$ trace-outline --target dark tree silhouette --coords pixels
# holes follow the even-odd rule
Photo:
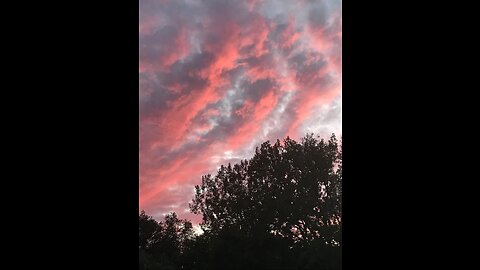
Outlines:
[[[334,135],[327,141],[315,137],[311,133],[298,142],[287,137],[283,142],[277,141],[273,145],[267,142],[256,148],[255,155],[249,160],[242,160],[239,164],[221,166],[215,176],[209,175],[203,176],[201,185],[195,186],[195,196],[190,206],[192,212],[203,216],[201,227],[205,233],[194,238],[190,225],[185,221],[179,221],[175,215],[167,216],[164,223],[157,223],[143,213],[140,216],[140,249],[155,257],[167,270],[169,266],[178,269],[341,269],[342,187],[342,155],[341,146]],[[180,228],[186,228],[184,233]]]
[[[218,235],[227,232],[232,232],[256,243],[284,243],[291,249],[317,250],[323,249],[325,253],[334,251],[339,252],[341,244],[341,211],[342,191],[341,186],[342,176],[341,149],[334,135],[326,142],[308,134],[300,143],[288,138],[282,144],[279,140],[273,145],[267,142],[258,147],[253,158],[234,165],[221,166],[216,176],[207,175],[202,178],[202,184],[196,187],[195,197],[191,205],[191,212],[203,214],[202,228],[207,234]],[[304,261],[311,261],[318,257],[310,253]],[[301,267],[313,267],[316,262]],[[258,245],[258,251],[263,252],[264,248]],[[270,254],[264,254],[263,258],[270,258]],[[329,256],[334,259],[340,256]],[[265,245],[266,249],[273,246]]]
[[[186,248],[189,242],[193,240],[194,234],[191,222],[178,219],[176,213],[171,213],[165,216],[164,222],[157,222],[152,217],[147,215],[142,211],[139,217],[139,261],[140,269],[177,269],[176,265],[180,265],[181,255]]]

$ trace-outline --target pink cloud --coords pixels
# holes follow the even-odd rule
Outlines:
[[[240,109],[240,113],[246,120],[242,126],[238,130],[235,135],[229,137],[227,143],[229,148],[227,149],[236,150],[253,137],[257,133],[261,126],[262,122],[275,106],[277,102],[277,98],[274,94],[273,90],[271,90],[256,104],[253,106],[249,101],[245,106]]]

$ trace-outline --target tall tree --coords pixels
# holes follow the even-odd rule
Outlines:
[[[215,259],[210,267],[219,268],[228,266],[232,269],[263,269],[267,268],[308,269],[341,269],[341,259],[342,191],[342,152],[341,147],[334,134],[326,141],[309,134],[298,142],[287,137],[283,142],[277,141],[273,144],[267,141],[256,148],[254,156],[249,160],[242,160],[239,164],[221,166],[215,176],[209,175],[202,176],[202,184],[195,187],[195,196],[190,206],[192,212],[203,216],[202,227],[205,232],[204,238],[209,238],[209,248]]]
[[[279,140],[273,145],[267,142],[258,147],[252,159],[242,161],[238,164],[224,166],[222,165],[215,176],[207,175],[202,177],[202,184],[195,187],[195,197],[190,205],[192,211],[203,215],[203,229],[214,233],[231,226],[248,235],[256,236],[270,234],[286,238],[294,242],[306,243],[320,238],[327,245],[339,245],[341,240],[338,236],[341,226],[341,198],[342,194],[341,185],[342,178],[341,149],[334,134],[328,141],[316,138],[312,135],[308,135],[299,143],[287,137],[282,144]]]

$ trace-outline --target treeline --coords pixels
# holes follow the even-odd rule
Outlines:
[[[341,269],[342,223],[342,153],[341,146],[334,135],[327,141],[315,137],[311,134],[304,137],[299,143],[287,137],[282,143],[278,140],[273,144],[266,142],[257,148],[252,158],[233,165],[221,166],[215,176],[209,175],[203,176],[201,185],[195,187],[196,193],[190,205],[191,212],[204,216],[200,225],[205,233],[195,236],[191,222],[179,219],[175,213],[168,214],[163,221],[158,222],[142,212],[139,217],[139,266],[141,270],[153,269],[257,269]]]

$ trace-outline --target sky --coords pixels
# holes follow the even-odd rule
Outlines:
[[[202,175],[215,173],[221,164],[235,163],[252,157],[256,146],[267,140],[274,141],[288,136],[296,140],[311,132],[327,139],[333,132],[340,138],[342,123],[342,29],[341,0],[140,0],[139,43],[140,48],[139,57],[139,208],[160,221],[169,211],[175,211],[180,218],[187,218],[197,225],[201,220],[201,216],[190,213],[188,205],[194,195],[194,186],[200,184]]]

